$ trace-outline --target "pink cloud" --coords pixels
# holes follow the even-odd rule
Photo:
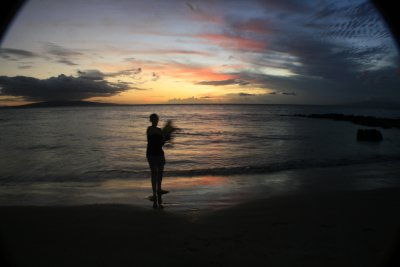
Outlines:
[[[239,36],[219,34],[202,34],[200,35],[196,35],[195,37],[199,38],[204,39],[212,43],[220,46],[224,48],[232,49],[236,50],[259,51],[263,51],[266,47],[266,43],[255,39],[246,38]]]
[[[182,79],[187,80],[194,83],[201,81],[208,80],[221,80],[236,79],[239,77],[236,75],[222,72],[224,67],[197,65],[189,64],[185,64],[177,62],[161,62],[149,61],[137,59],[129,59],[129,62],[134,66],[138,66],[142,69],[144,73],[157,73],[160,77],[164,76],[168,76],[177,79]]]
[[[168,69],[168,73],[172,76],[178,78],[187,78],[191,80],[199,81],[206,80],[221,80],[234,79],[238,76],[236,75],[225,73],[221,73],[213,67],[198,66],[194,66],[182,64],[170,64]]]
[[[194,55],[209,56],[210,54],[210,53],[202,51],[189,50],[179,49],[163,49],[159,50],[140,50],[134,53],[143,54],[166,54],[185,55]]]
[[[242,23],[235,23],[235,25],[233,25],[237,30],[245,32],[249,32],[261,34],[268,34],[271,32],[270,31],[267,26],[267,21],[263,19],[252,19]]]

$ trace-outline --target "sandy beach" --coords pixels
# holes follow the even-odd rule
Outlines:
[[[151,210],[150,205],[104,204],[61,206],[0,206],[1,222],[2,259],[12,266],[154,266],[158,265],[179,266],[238,266],[260,264],[264,266],[392,266],[384,264],[393,259],[400,223],[398,208],[400,201],[400,188],[384,182],[397,176],[397,169],[384,164],[366,165],[300,170],[277,174],[279,176],[293,176],[303,184],[298,189],[271,193],[256,192],[222,207],[206,209],[204,204],[199,212],[190,212],[167,205],[163,210]],[[203,199],[213,196],[219,191],[215,189],[201,195]],[[166,201],[174,198],[172,192],[170,197],[165,197]],[[268,187],[256,187],[262,190]],[[360,185],[363,180],[364,188]]]

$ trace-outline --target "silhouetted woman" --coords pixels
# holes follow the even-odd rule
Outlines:
[[[157,114],[154,113],[150,115],[150,121],[152,125],[147,128],[147,150],[146,155],[151,171],[151,179],[153,194],[153,208],[162,207],[162,194],[168,191],[163,191],[161,185],[163,176],[163,172],[165,163],[165,159],[164,152],[162,148],[165,142],[162,130],[158,126],[159,118]]]

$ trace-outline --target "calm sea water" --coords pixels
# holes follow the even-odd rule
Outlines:
[[[168,119],[172,119],[181,130],[176,136],[172,145],[165,148],[167,161],[166,176],[183,177],[193,177],[201,175],[228,175],[254,173],[267,173],[282,170],[323,166],[332,166],[368,162],[398,160],[400,156],[400,129],[380,129],[385,139],[379,144],[360,142],[356,141],[356,133],[358,128],[371,128],[346,122],[305,118],[282,115],[321,113],[338,113],[375,116],[380,117],[400,117],[400,110],[361,109],[321,106],[250,105],[151,105],[147,106],[46,108],[28,109],[0,109],[0,184],[26,183],[40,181],[59,182],[83,182],[113,179],[137,179],[148,178],[149,172],[145,156],[146,144],[146,129],[149,124],[148,116],[155,111],[160,117],[160,127]]]

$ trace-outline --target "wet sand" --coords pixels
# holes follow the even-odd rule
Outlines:
[[[167,208],[163,210],[153,210],[127,205],[106,204],[81,206],[21,207],[0,207],[1,220],[2,266],[6,260],[12,266],[210,266],[254,266],[254,264],[265,266],[384,266],[393,253],[400,223],[400,215],[398,211],[400,200],[400,189],[379,189],[377,190],[298,194],[291,194],[260,199],[205,214],[193,220],[191,214],[170,212]]]

